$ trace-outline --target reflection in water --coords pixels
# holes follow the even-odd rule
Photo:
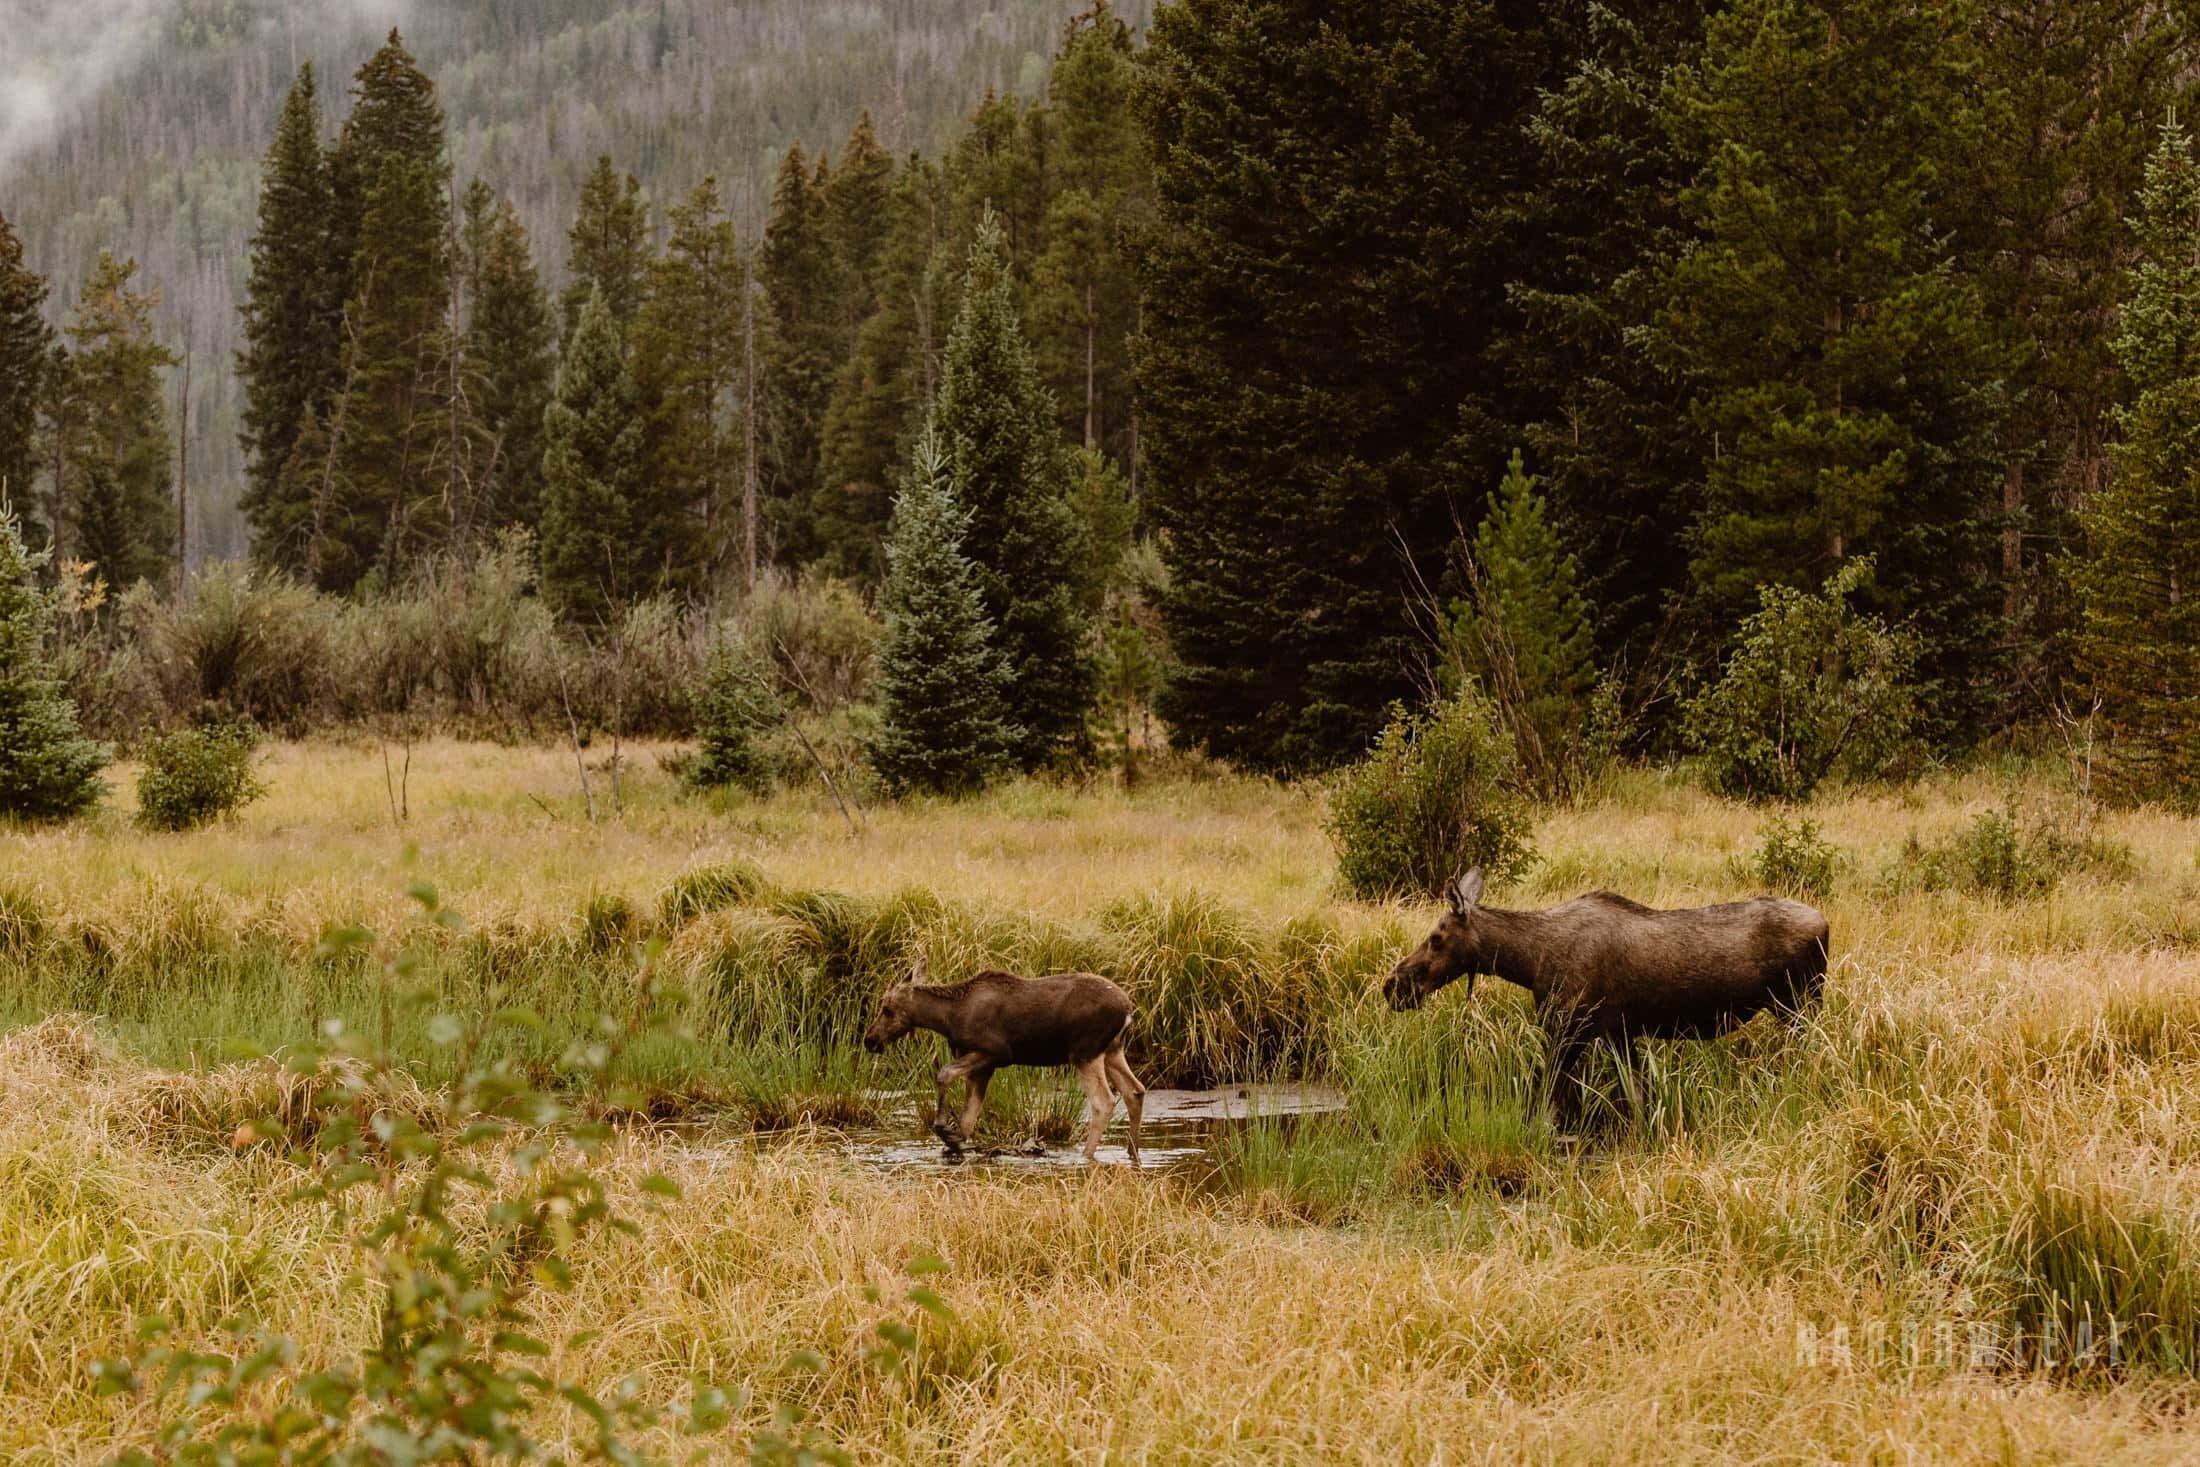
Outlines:
[[[1342,1111],[1347,1103],[1342,1091],[1331,1087],[1297,1084],[1255,1084],[1208,1090],[1151,1089],[1146,1095],[1141,1144],[1142,1169],[1163,1170],[1203,1157],[1215,1127],[1252,1119]],[[959,1156],[948,1155],[935,1139],[917,1139],[909,1133],[922,1129],[914,1106],[890,1135],[847,1133],[839,1149],[858,1164],[882,1169],[942,1173],[976,1170],[995,1175],[1020,1171],[1046,1172],[1083,1167],[1082,1146],[974,1148]],[[1129,1166],[1123,1139],[1128,1125],[1120,1111],[1097,1155],[1100,1165]]]

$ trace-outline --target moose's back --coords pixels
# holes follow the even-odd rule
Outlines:
[[[1799,902],[1770,897],[1697,908],[1655,910],[1609,893],[1596,893],[1552,910],[1564,939],[1554,945],[1547,981],[1536,985],[1539,1001],[1575,1015],[1598,1031],[1654,1037],[1702,1037],[1747,1019],[1763,1008],[1794,1005],[1815,989],[1825,972],[1829,927],[1820,912]]]

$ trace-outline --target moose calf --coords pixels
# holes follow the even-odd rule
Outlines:
[[[927,1029],[946,1038],[953,1058],[938,1074],[938,1106],[932,1128],[952,1155],[974,1134],[989,1080],[996,1069],[1007,1066],[1074,1067],[1088,1096],[1090,1114],[1084,1156],[1091,1163],[1120,1093],[1129,1114],[1129,1159],[1137,1165],[1144,1089],[1124,1059],[1124,1045],[1134,1006],[1121,988],[1103,976],[1075,972],[1028,979],[989,970],[958,984],[927,986],[921,959],[906,979],[887,990],[862,1042],[875,1054],[915,1029]],[[949,1125],[948,1088],[957,1077],[967,1082],[959,1126]]]
[[[1562,1122],[1578,1114],[1575,1067],[1591,1040],[1605,1039],[1632,1068],[1638,1038],[1710,1038],[1768,1008],[1791,1015],[1820,992],[1827,968],[1829,927],[1822,913],[1799,902],[1771,897],[1697,908],[1658,911],[1607,891],[1594,893],[1543,911],[1508,911],[1482,906],[1483,873],[1476,867],[1447,892],[1450,909],[1423,943],[1398,964],[1383,990],[1393,1010],[1417,1009],[1430,994],[1459,977],[1489,973],[1531,990],[1551,1049],[1554,1094]]]

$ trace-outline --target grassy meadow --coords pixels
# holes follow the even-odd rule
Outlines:
[[[372,1316],[327,1206],[297,1197],[297,1166],[274,1147],[236,1143],[239,1124],[288,1106],[278,1070],[234,1053],[297,1045],[330,1021],[385,1030],[421,1087],[441,1084],[450,1062],[422,1014],[394,1008],[373,964],[316,951],[329,926],[407,927],[406,883],[427,880],[464,917],[414,977],[446,1012],[525,1004],[545,1020],[520,1057],[552,1086],[570,1040],[639,1002],[632,943],[661,940],[660,970],[686,993],[687,1033],[648,1040],[622,1062],[644,1102],[605,1163],[640,1232],[584,1244],[570,1293],[542,1293],[535,1322],[560,1377],[672,1395],[697,1374],[754,1390],[727,1433],[698,1445],[662,1427],[651,1448],[726,1458],[782,1404],[860,1461],[2189,1461],[2200,1337],[2200,824],[2148,812],[2094,816],[2089,856],[2012,895],[1915,877],[1922,861],[2012,802],[2026,830],[2073,833],[2078,816],[2056,769],[2015,765],[1828,798],[1808,813],[1840,853],[1825,1005],[1795,1031],[1761,1020],[1722,1043],[1659,1048],[1630,1115],[1583,1139],[1550,1134],[1527,995],[1491,980],[1394,1016],[1373,991],[1436,909],[1341,899],[1316,791],[1196,771],[1157,774],[1132,789],[1016,783],[969,803],[864,809],[856,836],[821,792],[711,803],[681,793],[648,748],[632,751],[617,809],[596,748],[591,824],[568,751],[434,741],[414,749],[401,799],[374,744],[276,745],[262,764],[270,793],[229,825],[168,837],[132,825],[127,766],[106,809],[75,826],[0,833],[0,1460],[87,1463],[149,1440],[161,1417],[146,1401],[94,1392],[91,1364],[130,1349],[136,1320],[161,1314],[189,1341],[249,1316],[325,1357],[357,1346]],[[1220,1129],[1205,1160],[1173,1167],[896,1172],[851,1159],[834,1130],[917,1133],[895,1093],[923,1084],[940,1051],[928,1036],[875,1060],[853,1046],[873,993],[919,953],[943,979],[984,964],[1111,973],[1141,1004],[1135,1061],[1150,1085],[1308,1077],[1343,1088],[1347,1111]],[[1763,814],[1638,770],[1540,823],[1537,867],[1491,902],[1542,906],[1602,886],[1663,906],[1754,894]],[[922,1318],[908,1369],[882,1374],[865,1353],[912,1260],[932,1256],[952,1315]],[[997,1086],[988,1128],[1059,1136],[1066,1081]],[[653,1172],[680,1184],[676,1202],[641,1194]]]

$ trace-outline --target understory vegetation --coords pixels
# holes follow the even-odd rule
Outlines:
[[[838,1446],[856,1459],[1055,1460],[1066,1454],[1415,1460],[1487,1450],[1570,1457],[1963,1455],[1997,1434],[2040,1456],[2174,1457],[2193,1372],[2200,1259],[2188,1117],[2200,1093],[2200,898],[2192,823],[2161,812],[2077,813],[2054,770],[2021,760],[1890,791],[1855,787],[1772,822],[1657,771],[1625,769],[1532,825],[1535,852],[1489,900],[1527,908],[1606,886],[1661,906],[1723,900],[1790,879],[1827,910],[1835,956],[1824,1005],[1792,1031],[1761,1020],[1721,1043],[1654,1046],[1639,1078],[1604,1058],[1589,1072],[1611,1103],[1580,1138],[1552,1134],[1528,996],[1491,978],[1393,1015],[1376,990],[1435,906],[1351,900],[1328,851],[1323,800],[1268,781],[1182,766],[1123,788],[1016,780],[967,799],[866,808],[854,833],[815,786],[717,807],[689,793],[666,746],[628,749],[622,807],[590,816],[567,751],[425,741],[399,819],[372,746],[271,744],[257,766],[269,793],[212,831],[165,836],[138,821],[127,762],[90,818],[21,830],[0,865],[0,1379],[0,1452],[13,1460],[103,1461],[175,1420],[179,1397],[101,1388],[93,1363],[242,1356],[264,1329],[297,1359],[186,1413],[201,1436],[261,1415],[310,1372],[376,1350],[378,1293],[346,1260],[354,1225],[300,1190],[332,1175],[362,1108],[426,1135],[458,1136],[475,1092],[547,1097],[588,1142],[589,1193],[635,1229],[556,1245],[570,1288],[529,1287],[526,1368],[604,1404],[622,1441],[657,1456]],[[904,1171],[865,1159],[921,1137],[936,1040],[868,1057],[853,1042],[877,992],[919,955],[943,978],[984,966],[1111,973],[1140,1004],[1132,1058],[1152,1086],[1303,1082],[1341,1092],[1345,1108],[1147,1136],[1198,1151],[1157,1169]],[[1004,1075],[982,1131],[997,1145],[1062,1145],[1078,1126],[1071,1081]],[[525,1427],[548,1450],[593,1451],[601,1425],[545,1397]],[[446,1217],[459,1258],[492,1258],[504,1224],[461,1206]],[[389,1058],[362,1069],[306,1061],[335,1034]],[[426,921],[405,889],[426,882],[463,921]],[[406,962],[345,932],[405,934]],[[525,1179],[487,1156],[495,1188]]]

